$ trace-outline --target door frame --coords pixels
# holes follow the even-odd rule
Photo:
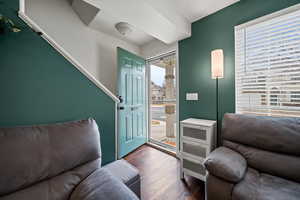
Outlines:
[[[151,118],[151,114],[150,110],[151,110],[150,104],[151,100],[151,81],[150,64],[151,60],[155,60],[172,54],[175,54],[176,61],[175,68],[175,74],[176,80],[175,84],[176,90],[176,114],[175,118],[176,122],[176,148],[175,152],[177,157],[179,158],[180,156],[180,146],[179,144],[180,140],[179,113],[179,62],[178,47],[174,50],[172,50],[165,53],[162,53],[156,56],[150,57],[145,59],[146,61],[146,77],[147,91],[146,96],[147,102],[147,110],[146,108],[147,116],[147,123],[148,127],[147,134],[147,143],[150,143],[150,138],[149,138],[151,130],[151,124],[150,122]],[[164,147],[161,148],[165,149]]]

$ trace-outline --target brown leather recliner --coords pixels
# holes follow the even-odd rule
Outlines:
[[[9,128],[0,128],[0,200],[90,200],[94,199],[101,200],[133,200],[138,198],[124,183],[111,173],[120,165],[123,170],[130,171],[132,177],[138,174],[133,168],[124,162],[119,161],[111,167],[101,167],[101,157],[100,138],[97,123],[92,119],[78,121],[51,125]],[[135,181],[133,186],[137,188],[136,183],[140,183]]]
[[[225,114],[223,122],[222,133],[223,146],[216,149],[207,158],[204,163],[209,173],[206,183],[207,200],[300,200],[300,118],[281,118],[256,116],[233,114]]]

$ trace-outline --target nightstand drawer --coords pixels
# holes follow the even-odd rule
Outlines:
[[[206,176],[206,170],[202,163],[203,162],[198,161],[194,161],[190,159],[183,158],[182,161],[183,170],[184,169],[191,171],[202,176]]]
[[[190,118],[180,122],[180,156],[181,160],[180,177],[184,179],[184,174],[186,174],[197,178],[201,180],[206,181],[207,172],[203,164],[205,159],[215,146],[216,137],[215,134],[215,126],[216,122],[211,120],[198,119],[194,118]]]
[[[206,145],[201,144],[193,142],[183,140],[182,143],[182,151],[183,153],[187,153],[193,156],[195,156],[200,157],[204,159],[206,158],[208,149]]]
[[[208,139],[207,132],[209,132],[205,129],[202,129],[197,127],[193,127],[183,126],[182,129],[182,133],[183,137],[184,137],[196,140],[200,140],[206,143]]]

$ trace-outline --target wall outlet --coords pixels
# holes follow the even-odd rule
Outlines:
[[[198,99],[198,93],[186,93],[186,100],[191,101],[197,101]]]

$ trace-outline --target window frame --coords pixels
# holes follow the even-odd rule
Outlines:
[[[264,16],[260,17],[242,24],[238,25],[234,27],[234,35],[235,55],[235,79],[234,77],[235,85],[235,113],[237,113],[241,114],[243,112],[238,111],[238,89],[237,72],[239,64],[238,61],[237,57],[236,40],[237,40],[236,36],[236,32],[242,29],[249,27],[265,22],[274,18],[289,14],[300,10],[300,3],[295,5],[281,10]],[[261,112],[263,113],[258,113],[267,116],[271,116],[272,114],[267,112],[265,113]]]

